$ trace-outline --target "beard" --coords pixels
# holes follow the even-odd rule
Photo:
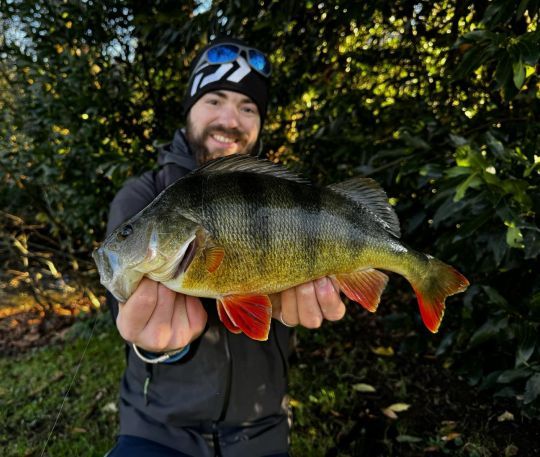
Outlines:
[[[237,147],[236,154],[248,154],[252,152],[257,142],[249,142],[246,134],[240,130],[235,128],[227,128],[221,125],[207,126],[201,132],[197,132],[188,116],[186,124],[186,137],[190,148],[198,164],[201,165],[210,160],[226,155],[226,148],[213,148],[211,151],[205,144],[210,135],[215,134],[219,134],[236,138]]]

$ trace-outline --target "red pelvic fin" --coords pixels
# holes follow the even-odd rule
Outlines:
[[[264,295],[233,295],[224,297],[219,300],[218,309],[218,313],[221,305],[226,313],[220,312],[220,318],[225,326],[234,333],[238,333],[238,329],[254,340],[264,341],[268,339],[272,314],[272,305],[268,296]],[[231,330],[230,323],[233,326]]]
[[[215,272],[221,264],[225,254],[225,250],[221,247],[216,246],[205,249],[204,254],[205,263],[207,271],[211,273]]]
[[[218,299],[217,304],[218,316],[222,322],[228,330],[235,334],[238,334],[242,332],[240,328],[236,326],[227,313],[221,301],[219,300]]]
[[[357,302],[370,312],[375,312],[380,301],[381,295],[388,281],[388,276],[380,271],[373,269],[368,269],[346,274],[336,275],[336,279],[341,289],[349,299]]]
[[[429,274],[417,283],[411,283],[416,294],[422,318],[425,325],[431,332],[436,333],[438,330],[444,314],[445,306],[445,299],[449,296],[464,291],[469,285],[469,281],[460,273],[452,267],[430,256],[429,263]]]

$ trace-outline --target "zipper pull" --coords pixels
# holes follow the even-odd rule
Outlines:
[[[148,391],[149,387],[152,377],[153,368],[152,365],[147,363],[146,366],[147,375],[144,382],[143,389],[143,393],[145,402],[145,406],[148,406],[149,402],[148,395]]]

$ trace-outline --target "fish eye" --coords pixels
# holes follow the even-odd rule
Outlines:
[[[128,224],[123,227],[122,228],[119,233],[118,236],[121,240],[125,239],[130,236],[133,232],[133,227],[129,224]]]

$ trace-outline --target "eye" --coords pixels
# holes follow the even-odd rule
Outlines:
[[[250,105],[246,105],[241,109],[245,112],[251,114],[255,114],[257,113],[257,109],[254,107]]]
[[[126,224],[128,225],[123,226],[119,233],[118,234],[118,238],[121,240],[123,240],[130,236],[133,232],[133,228],[130,224]]]

